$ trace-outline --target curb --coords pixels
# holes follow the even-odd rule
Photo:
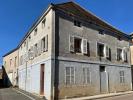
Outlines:
[[[105,98],[119,96],[133,93],[133,91],[127,91],[129,92],[125,92],[115,93],[105,94],[92,96],[84,97],[75,98],[65,99],[61,99],[64,100],[92,100]]]

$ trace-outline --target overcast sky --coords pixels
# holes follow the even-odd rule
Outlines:
[[[71,0],[1,0],[0,3],[0,38],[1,36],[0,43],[0,64],[2,64],[2,56],[6,53],[13,49],[17,46],[24,36],[25,34],[38,17],[41,15],[43,10],[47,8],[50,3],[59,3],[69,1]],[[90,11],[94,14],[112,25],[118,29],[128,34],[131,34],[129,33],[133,32],[133,0],[72,0],[76,2],[86,9]]]

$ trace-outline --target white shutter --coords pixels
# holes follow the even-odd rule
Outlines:
[[[44,37],[41,41],[41,51],[43,54],[44,50]]]
[[[127,60],[126,53],[126,48],[123,48],[122,51],[122,60],[125,61]]]
[[[48,35],[46,35],[45,40],[45,51],[48,51]]]
[[[30,60],[31,54],[31,50],[29,48],[28,53],[28,60]]]
[[[81,48],[81,50],[83,54],[87,54],[87,39],[82,39]]]
[[[34,57],[34,50],[32,45],[31,48],[31,57],[30,55],[31,58],[29,59],[33,59]]]
[[[38,56],[41,55],[41,39],[38,43]]]
[[[69,50],[70,52],[74,52],[74,36],[69,36]]]
[[[104,45],[104,57],[108,58],[109,56],[109,47],[106,45]]]

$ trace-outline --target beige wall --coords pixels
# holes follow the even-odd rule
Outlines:
[[[19,64],[18,59],[18,50],[15,50],[15,51],[4,57],[3,58],[3,63],[6,73],[8,76],[9,81],[10,81],[13,86],[17,85],[17,79],[18,71],[17,73],[18,66],[18,62]]]
[[[131,65],[133,65],[133,46],[130,46],[131,56]]]

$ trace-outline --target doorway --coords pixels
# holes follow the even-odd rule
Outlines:
[[[100,92],[103,93],[101,94],[108,93],[108,73],[106,71],[106,67],[104,66],[100,66]]]
[[[44,95],[44,71],[45,65],[43,64],[41,64],[40,69],[40,95]]]

